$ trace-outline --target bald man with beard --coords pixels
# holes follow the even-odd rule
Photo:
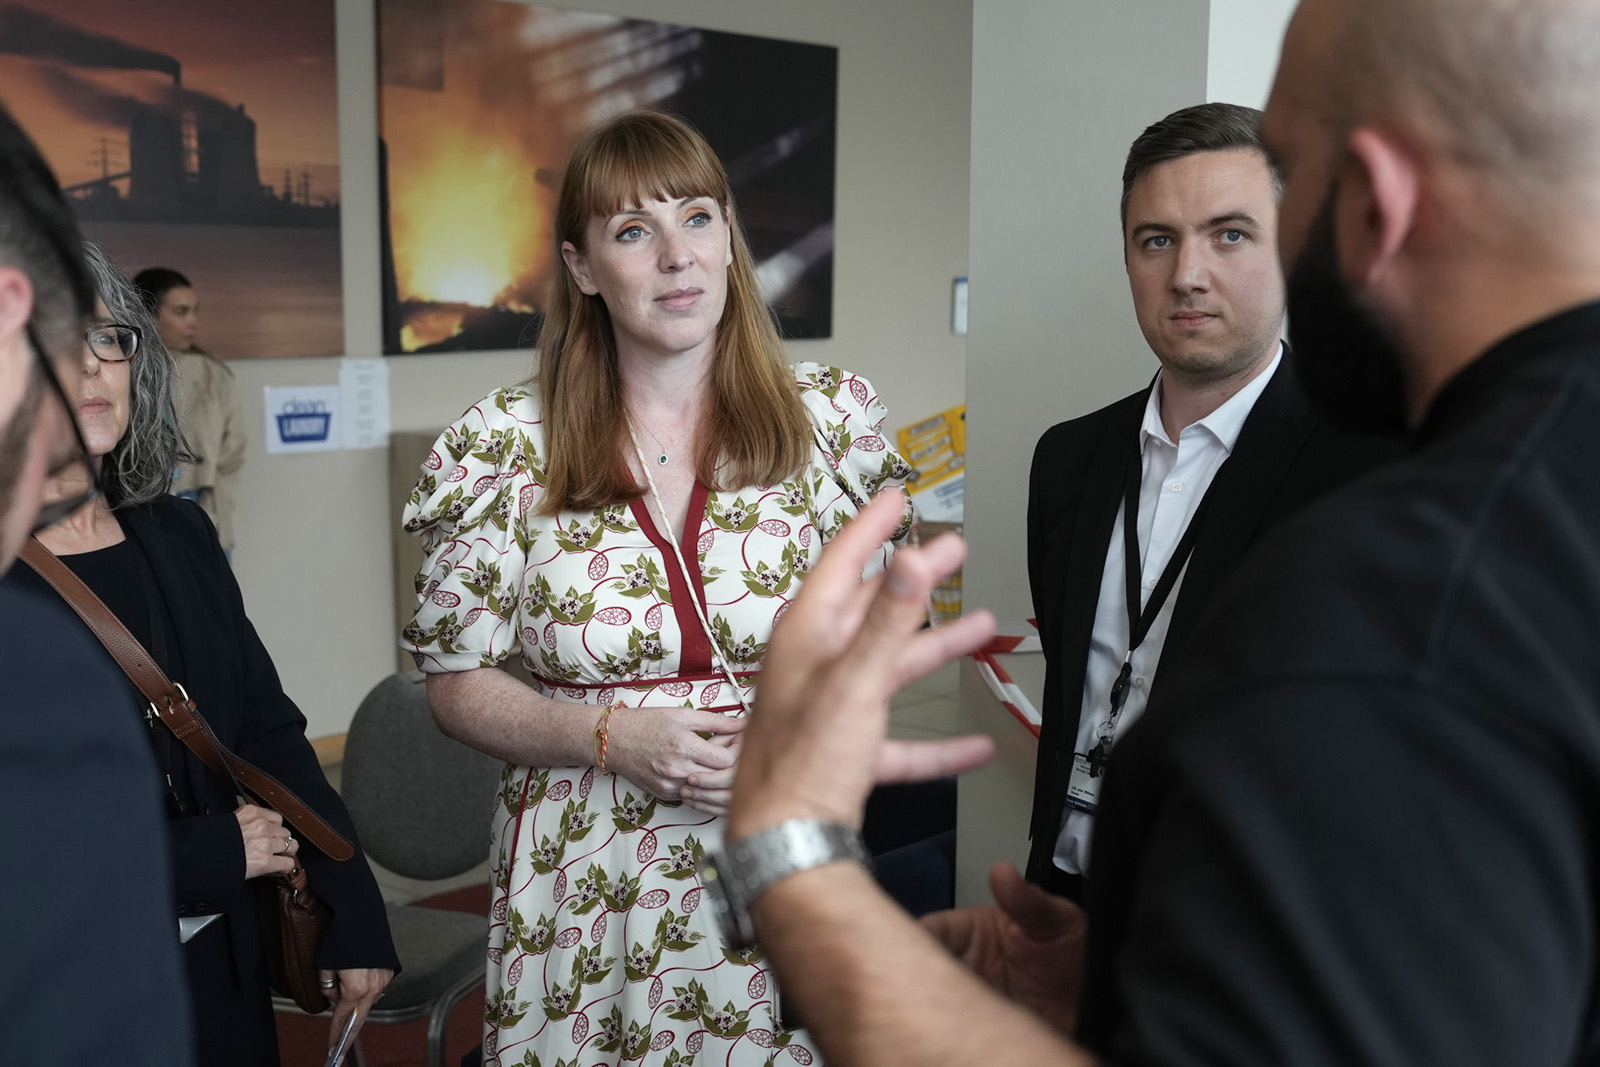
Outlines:
[[[1289,28],[1263,131],[1286,176],[1279,231],[1293,342],[1308,395],[1329,418],[1350,428],[1407,435],[1408,456],[1281,526],[1220,594],[1186,661],[1118,746],[1102,793],[1088,923],[999,868],[992,880],[1002,907],[943,913],[917,929],[849,859],[785,856],[779,843],[799,819],[855,827],[873,777],[944,770],[982,757],[981,740],[918,753],[884,740],[887,698],[896,686],[984,639],[985,618],[918,634],[921,597],[961,559],[954,540],[899,554],[881,587],[858,587],[859,562],[893,522],[894,502],[880,501],[828,549],[774,636],[744,748],[723,855],[759,852],[776,876],[744,902],[783,989],[832,1064],[1407,1065],[1600,1065],[1600,473],[1593,456],[1600,398],[1600,6],[1592,0],[1303,0]]]

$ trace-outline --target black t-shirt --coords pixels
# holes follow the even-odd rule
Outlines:
[[[1104,787],[1093,858],[1090,947],[1079,1036],[1113,1063],[1267,1065],[1600,1064],[1600,622],[1600,305],[1587,305],[1517,333],[1465,369],[1437,397],[1411,456],[1305,512],[1271,537],[1231,580],[1146,715],[1119,744]]]
[[[174,637],[174,627],[164,599],[152,576],[147,582],[142,576],[150,574],[148,563],[134,538],[126,537],[122,541],[103,549],[60,557],[62,562],[90,588],[149,653],[168,677],[181,679],[184,673],[181,650]]]

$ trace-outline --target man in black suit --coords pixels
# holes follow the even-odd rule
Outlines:
[[[187,998],[180,981],[177,934],[156,770],[134,706],[116,668],[64,608],[24,592],[0,588],[0,642],[5,670],[0,686],[0,850],[8,869],[0,883],[0,913],[7,925],[0,974],[0,1064],[134,1064],[184,1067],[192,1062]],[[40,514],[46,475],[85,454],[72,414],[79,375],[63,373],[83,344],[84,323],[93,306],[93,291],[80,257],[81,239],[54,179],[27,137],[0,108],[0,572],[9,566],[29,533],[64,513]]]
[[[1280,181],[1260,143],[1260,111],[1229,104],[1206,104],[1177,111],[1146,129],[1130,148],[1123,175],[1122,214],[1125,262],[1140,328],[1162,367],[1152,385],[1110,406],[1051,428],[1037,445],[1031,477],[1028,531],[1030,581],[1047,667],[1031,829],[1030,881],[1081,901],[1100,782],[1114,741],[1142,714],[1162,667],[1180,654],[1213,592],[1260,535],[1286,516],[1389,454],[1389,446],[1336,432],[1313,415],[1295,379],[1291,354],[1279,339],[1286,296],[1275,244]],[[1130,590],[1141,594],[1130,614]]]

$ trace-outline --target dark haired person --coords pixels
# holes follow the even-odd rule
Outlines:
[[[180,425],[193,452],[180,459],[173,482],[172,494],[198,503],[215,525],[220,543],[230,555],[235,545],[233,518],[246,446],[234,374],[224,361],[199,346],[199,298],[187,276],[171,268],[153,267],[142,270],[132,280],[176,365],[173,399]]]
[[[87,585],[194,701],[220,744],[285,784],[340,833],[355,840],[348,813],[321,771],[299,711],[280,685],[273,664],[245,614],[242,598],[206,516],[193,504],[168,495],[174,463],[184,446],[171,412],[172,361],[150,325],[137,290],[92,244],[85,255],[99,295],[86,333],[80,334],[74,372],[79,388],[78,413],[89,461],[70,465],[52,476],[45,490],[46,502],[81,500],[92,479],[99,492],[37,538]],[[233,782],[214,774],[161,724],[151,724],[147,741],[164,787],[175,900],[167,906],[175,933],[178,917],[221,916],[189,937],[182,949],[192,1005],[197,1062],[202,1067],[277,1067],[276,1029],[261,947],[254,879],[289,872],[298,860],[333,915],[317,949],[336,1034],[351,1011],[370,1008],[397,967],[382,897],[363,855],[337,862],[291,832],[275,810],[237,801]],[[55,596],[41,577],[22,564],[0,582]]]
[[[866,380],[833,367],[789,363],[759,290],[724,169],[701,135],[671,116],[637,110],[594,125],[578,142],[564,172],[555,223],[562,263],[540,339],[537,382],[499,390],[472,407],[439,438],[403,515],[407,530],[423,535],[429,556],[418,577],[419,611],[401,638],[426,673],[432,710],[445,733],[508,762],[493,814],[494,879],[485,1042],[486,1062],[611,1064],[637,1060],[761,1067],[781,1048],[809,1063],[808,1038],[782,1028],[761,954],[725,945],[693,871],[697,857],[720,837],[748,701],[774,620],[792,599],[822,546],[882,486],[910,472],[880,433],[886,412]],[[534,679],[531,688],[495,666],[516,654]],[[903,519],[875,551],[880,563],[905,528]]]
[[[1031,587],[1047,666],[1027,873],[1030,881],[1081,901],[1100,784],[1114,742],[1139,718],[1170,662],[1181,655],[1213,593],[1258,539],[1282,519],[1394,452],[1390,445],[1337,432],[1312,412],[1295,378],[1292,352],[1280,340],[1286,293],[1275,249],[1279,181],[1262,146],[1259,110],[1213,102],[1182,109],[1149,126],[1132,144],[1124,168],[1121,210],[1126,268],[1139,325],[1161,368],[1150,386],[1110,406],[1051,428],[1037,445],[1030,483],[1028,546]]]
[[[184,1067],[192,1062],[188,996],[182,980],[157,774],[136,705],[113,661],[58,600],[0,584],[0,851],[8,865],[0,884],[0,914],[7,922],[0,971],[0,1064],[127,1064],[142,1067]],[[0,572],[5,571],[28,536],[61,516],[61,507],[41,507],[47,476],[82,459],[85,449],[74,420],[79,395],[74,369],[94,299],[76,225],[53,177],[34,146],[0,106]]]

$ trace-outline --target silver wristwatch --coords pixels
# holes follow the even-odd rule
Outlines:
[[[749,908],[765,890],[789,875],[837,861],[849,859],[870,867],[870,859],[858,831],[849,826],[809,819],[793,819],[725,845],[720,853],[705,852],[698,867],[700,879],[711,901],[726,943],[737,950],[753,946],[756,939]]]

